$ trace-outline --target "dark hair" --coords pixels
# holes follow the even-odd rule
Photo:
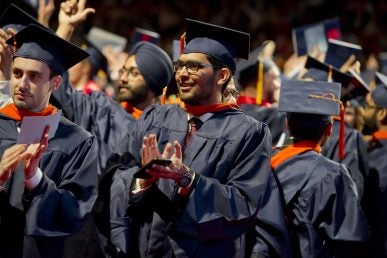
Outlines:
[[[328,124],[332,123],[332,117],[327,115],[312,114],[300,113],[287,113],[287,118],[288,128],[291,135],[297,140],[304,140],[317,142],[320,141],[328,125]]]
[[[220,60],[216,58],[209,55],[206,55],[207,59],[211,65],[212,65],[214,70],[218,70],[222,68],[226,68],[230,70],[230,75],[226,82],[223,85],[222,89],[222,93],[223,93],[231,79],[232,75],[232,71],[231,68],[226,65]]]

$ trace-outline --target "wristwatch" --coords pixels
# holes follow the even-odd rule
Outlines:
[[[178,184],[180,187],[184,188],[190,185],[193,179],[193,175],[188,169],[188,171],[180,175],[180,178]]]

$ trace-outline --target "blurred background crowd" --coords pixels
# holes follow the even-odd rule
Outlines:
[[[387,21],[387,2],[383,1],[356,0],[352,1],[338,1],[308,0],[304,1],[290,0],[263,0],[259,1],[245,0],[223,0],[211,1],[207,0],[187,1],[155,0],[89,0],[87,5],[96,9],[96,15],[90,15],[77,31],[78,37],[86,32],[93,26],[100,27],[127,38],[130,42],[135,26],[160,33],[160,44],[167,52],[172,53],[172,41],[184,32],[184,18],[189,17],[251,33],[251,50],[270,38],[276,43],[275,60],[280,68],[293,52],[291,37],[292,28],[318,22],[324,19],[339,17],[341,25],[342,40],[361,45],[363,49],[363,61],[367,59],[370,54],[378,54],[387,50]],[[15,3],[34,14],[38,0],[7,0],[0,2],[0,9],[5,9],[10,2]],[[50,19],[50,27],[56,27],[56,19]],[[58,7],[61,1],[56,0],[55,3]],[[73,41],[77,41],[77,35],[73,36]],[[52,17],[57,17],[57,9]]]

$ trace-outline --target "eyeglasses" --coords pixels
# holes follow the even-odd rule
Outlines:
[[[136,79],[140,77],[141,76],[142,76],[141,72],[137,69],[132,67],[128,69],[124,67],[123,67],[118,71],[119,77],[119,78],[123,76],[123,74],[127,73],[128,75],[128,79],[130,75],[133,79]]]
[[[223,93],[223,97],[226,99],[231,97],[231,96],[235,98],[236,99],[238,99],[240,94],[240,92],[236,90],[232,89],[226,89]]]
[[[192,61],[183,62],[181,61],[176,61],[178,62],[174,62],[174,72],[176,73],[180,73],[184,66],[186,68],[188,73],[190,74],[194,74],[196,73],[201,69],[205,67],[214,67],[214,66],[210,64],[206,64]]]

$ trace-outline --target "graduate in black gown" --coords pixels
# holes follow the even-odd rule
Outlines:
[[[367,214],[372,231],[372,248],[370,249],[371,257],[381,258],[387,256],[387,169],[387,83],[387,76],[380,73],[376,73],[376,88],[366,97],[365,114],[365,121],[367,126],[373,130],[372,138],[368,147],[370,171],[369,175],[366,181],[366,188],[364,200],[364,208]]]
[[[249,60],[240,60],[237,64],[236,78],[238,82],[241,91],[237,103],[244,112],[258,121],[268,124],[271,132],[273,145],[276,145],[279,141],[282,134],[285,130],[285,117],[284,113],[277,110],[278,104],[281,81],[280,76],[280,71],[278,67],[270,57],[260,57],[260,52],[263,50],[261,46],[250,53]],[[259,97],[259,101],[257,103],[257,97]],[[261,91],[260,95],[257,91]]]
[[[284,82],[281,87],[279,110],[287,112],[287,124],[289,132],[294,138],[294,143],[273,155],[271,162],[272,168],[278,179],[283,192],[286,205],[286,215],[291,243],[293,257],[364,257],[369,228],[358,199],[355,185],[346,167],[323,156],[320,152],[332,132],[332,120],[331,116],[339,113],[340,84],[314,81],[289,81]]]
[[[63,72],[89,55],[74,45],[58,37],[53,33],[41,27],[34,25],[29,25],[6,42],[12,46],[16,45],[17,49],[13,61],[11,80],[13,104],[8,105],[0,109],[0,157],[0,183],[1,187],[0,198],[0,257],[62,257],[65,238],[75,233],[81,228],[93,206],[97,195],[97,151],[94,137],[83,129],[62,117],[55,135],[49,139],[47,127],[39,143],[27,146],[16,144],[20,124],[24,116],[41,116],[57,113],[56,109],[48,103],[51,93],[60,86]]]
[[[94,91],[87,95],[72,88],[67,80],[59,90],[54,92],[52,101],[61,104],[69,118],[96,137],[98,148],[98,156],[100,185],[96,209],[96,223],[100,232],[107,237],[109,198],[109,193],[112,174],[105,171],[113,171],[106,168],[108,159],[114,152],[117,159],[124,151],[119,149],[120,142],[134,126],[135,122],[143,111],[135,106],[144,108],[156,102],[161,93],[163,88],[171,80],[173,71],[172,62],[167,54],[158,46],[148,42],[138,42],[130,49],[129,56],[121,70],[120,83],[118,96],[125,104],[125,110],[121,104],[102,93]],[[76,246],[84,247],[88,243],[90,248],[86,249],[84,257],[96,257],[96,251],[92,251],[91,244],[97,241],[87,241],[88,238],[94,239],[97,233],[93,225],[94,221],[89,221],[86,231],[66,240],[69,246],[66,251],[66,257],[82,256]],[[106,240],[100,234],[101,251],[105,250]],[[117,161],[112,158],[109,164],[113,165]]]
[[[256,255],[268,255],[287,256],[287,239],[279,193],[269,167],[269,162],[271,151],[271,139],[268,127],[246,115],[233,104],[222,104],[222,93],[235,69],[234,56],[246,58],[248,54],[249,38],[248,34],[209,24],[186,19],[186,36],[187,44],[174,67],[181,105],[154,105],[146,109],[133,130],[123,142],[132,158],[131,163],[119,168],[115,175],[111,190],[111,240],[120,254],[125,257],[243,257],[245,253],[245,232],[257,221],[261,241]],[[171,158],[172,162],[169,166],[153,165],[148,171],[149,179],[137,179],[132,176],[142,166],[155,157]]]
[[[340,155],[340,125],[341,120],[340,116],[335,116],[333,122],[333,131],[327,142],[322,149],[321,153],[330,159],[346,165],[350,170],[351,176],[357,187],[359,199],[361,202],[364,191],[364,181],[368,174],[369,168],[368,163],[367,146],[360,133],[356,129],[349,126],[344,122],[343,149],[342,155]],[[340,98],[344,105],[348,100],[365,95],[368,91],[368,86],[359,85],[351,75],[341,72],[337,69],[331,67],[332,74],[330,79],[329,76],[329,65],[321,62],[309,56],[308,55],[305,67],[309,69],[302,77],[306,79],[312,79],[318,81],[327,81],[332,79],[332,81],[340,83],[342,87]]]

